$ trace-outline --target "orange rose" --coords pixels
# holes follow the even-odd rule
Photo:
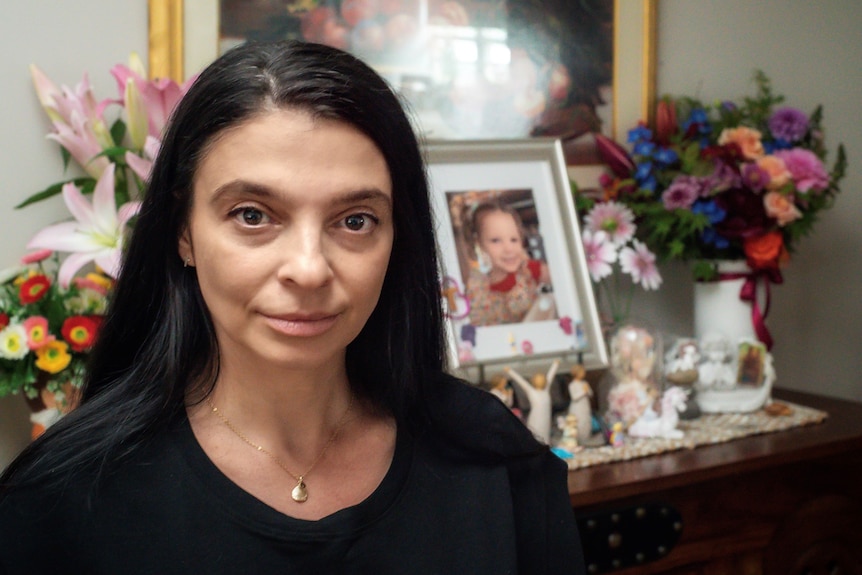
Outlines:
[[[756,160],[764,155],[764,151],[761,140],[762,135],[760,131],[742,126],[741,127],[724,129],[720,135],[718,141],[718,145],[736,144],[739,148],[744,158],[751,160]]]
[[[745,239],[743,248],[749,264],[753,269],[776,268],[787,259],[787,253],[784,243],[783,234],[779,231],[773,231],[760,236],[753,237]]]
[[[769,175],[769,181],[766,188],[773,190],[781,188],[791,181],[792,176],[786,166],[785,162],[780,158],[775,156],[769,155],[758,159],[756,163],[762,169]]]
[[[783,226],[801,217],[803,215],[794,204],[791,197],[774,191],[771,191],[764,195],[764,205],[767,215],[775,219],[779,226]]]

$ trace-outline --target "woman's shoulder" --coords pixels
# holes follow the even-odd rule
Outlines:
[[[431,432],[437,435],[439,440],[447,443],[454,450],[464,450],[492,461],[503,461],[547,453],[548,447],[538,441],[517,416],[495,396],[474,384],[445,373],[435,375],[430,390],[426,408],[432,427]]]

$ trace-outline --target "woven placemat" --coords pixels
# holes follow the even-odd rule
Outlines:
[[[634,459],[681,449],[693,449],[699,446],[716,444],[754,435],[777,432],[807,425],[820,423],[828,416],[826,412],[787,402],[781,402],[791,408],[787,415],[769,415],[763,410],[747,413],[705,414],[696,419],[688,421],[680,421],[678,426],[686,435],[679,439],[626,437],[624,445],[618,447],[606,446],[585,448],[566,459],[569,469],[578,469],[596,465]]]

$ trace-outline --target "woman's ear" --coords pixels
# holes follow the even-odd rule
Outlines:
[[[194,257],[192,244],[190,235],[190,231],[188,227],[186,227],[181,234],[178,241],[178,254],[183,262],[184,267],[194,267]]]

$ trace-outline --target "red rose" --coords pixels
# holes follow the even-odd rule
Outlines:
[[[0,313],[0,330],[4,329],[10,323],[8,314],[4,313]]]
[[[743,247],[748,263],[753,269],[776,268],[787,259],[787,251],[784,244],[784,239],[782,233],[778,231],[773,231],[763,235],[747,238],[744,241]]]

